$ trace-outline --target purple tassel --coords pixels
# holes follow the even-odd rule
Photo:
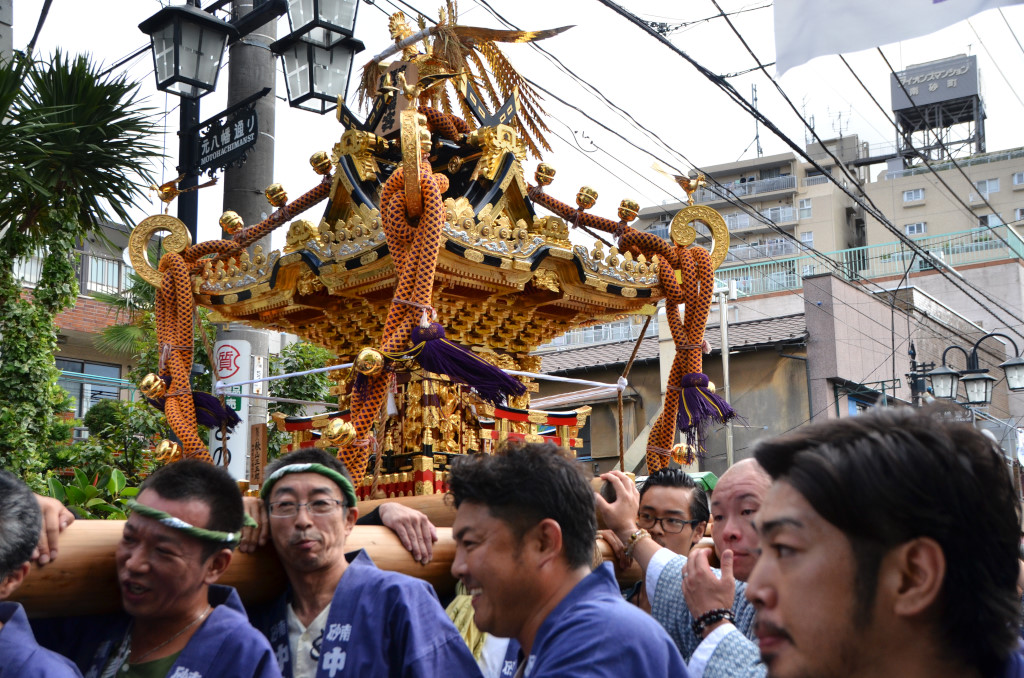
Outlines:
[[[681,395],[678,411],[678,427],[683,432],[686,444],[695,446],[698,451],[703,452],[706,433],[712,423],[723,424],[738,416],[726,400],[708,389],[709,379],[704,373],[692,373],[684,376],[681,385]]]
[[[448,376],[452,380],[472,387],[482,399],[493,404],[501,404],[508,395],[523,395],[527,390],[522,382],[506,374],[503,370],[490,364],[469,350],[446,339],[443,327],[438,323],[432,323],[427,327],[414,326],[411,333],[411,338],[414,345],[424,343],[416,358],[420,366],[427,371]]]
[[[238,415],[226,405],[222,405],[219,398],[204,392],[191,391],[196,416],[197,424],[209,428],[220,428],[223,423],[228,431],[232,431],[241,421]],[[165,407],[166,398],[154,399],[146,398],[149,404],[163,412]],[[161,377],[169,387],[171,377],[166,375]]]

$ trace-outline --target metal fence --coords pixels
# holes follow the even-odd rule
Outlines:
[[[917,255],[898,242],[855,248],[828,253],[827,257],[837,263],[831,266],[815,256],[809,255],[718,269],[716,273],[716,285],[726,285],[731,280],[735,280],[740,293],[754,295],[801,288],[804,276],[833,272],[851,281],[904,274],[908,268],[912,271],[930,270],[936,267],[935,259],[952,267],[1003,259],[1024,259],[1024,243],[1010,227],[1001,226],[994,228],[978,228],[958,232],[915,239],[916,243],[931,255],[931,260]]]
[[[614,322],[571,330],[537,350],[573,348],[583,346],[637,339],[644,324],[628,320]],[[649,326],[645,337],[657,336],[657,322],[652,322]]]
[[[713,203],[734,198],[796,188],[796,177],[789,175],[742,183],[725,184],[711,188],[700,189],[695,196],[695,202],[700,203]]]

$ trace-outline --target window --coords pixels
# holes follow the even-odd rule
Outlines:
[[[992,228],[1003,225],[1004,223],[998,214],[990,214],[988,215],[982,215],[979,219],[979,226],[983,227]]]
[[[799,207],[799,219],[804,219],[811,218],[812,214],[812,206],[811,199],[800,199],[798,207]]]
[[[975,183],[978,193],[983,196],[987,196],[988,194],[998,192],[999,190],[999,178],[982,180]]]
[[[919,235],[924,235],[926,232],[926,222],[917,222],[905,225],[905,231],[906,235],[910,236]]]
[[[799,237],[801,244],[808,248],[814,248],[814,235],[813,231],[805,231],[799,233]]]
[[[815,265],[812,264],[808,265],[802,265],[801,270],[801,277],[806,277],[811,276],[815,274]]]
[[[1024,220],[1024,208],[1016,208],[1015,213],[1015,221],[1019,221]]]
[[[917,188],[903,191],[903,201],[904,203],[920,201],[924,200],[924,188]]]
[[[58,369],[66,373],[58,379],[58,384],[66,390],[75,400],[75,418],[82,418],[95,403],[102,399],[119,399],[119,386],[112,382],[113,379],[121,379],[121,367],[117,365],[98,364],[85,361],[56,358],[55,362]]]
[[[1012,175],[1012,182],[1014,186],[1024,186],[1024,172],[1018,172]]]
[[[764,180],[779,177],[782,175],[782,170],[778,167],[774,168],[771,168],[760,170],[760,179]]]

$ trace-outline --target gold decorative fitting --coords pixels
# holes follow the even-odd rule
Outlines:
[[[351,129],[343,133],[340,143],[335,145],[334,152],[337,157],[344,155],[350,156],[361,180],[366,181],[376,178],[379,168],[373,152],[382,152],[387,149],[387,142],[370,132]]]
[[[284,254],[296,251],[303,248],[309,241],[319,237],[319,232],[316,226],[311,222],[303,218],[292,223],[289,228],[286,238],[286,244],[283,250]]]
[[[594,206],[598,197],[598,194],[596,190],[587,186],[583,186],[579,190],[576,196],[576,204],[582,209],[589,209]]]
[[[629,199],[625,199],[620,202],[618,211],[618,215],[621,220],[628,223],[636,219],[640,208],[639,204],[635,201]]]
[[[325,175],[329,174],[332,168],[332,163],[327,153],[323,151],[318,151],[310,157],[310,164],[317,175]]]
[[[155,449],[155,456],[158,461],[163,461],[168,463],[178,461],[181,457],[181,447],[176,443],[165,439],[160,441]]]
[[[237,212],[229,210],[224,212],[219,219],[219,224],[224,231],[231,235],[233,235],[244,228],[244,220]]]
[[[384,365],[384,358],[382,353],[374,348],[366,347],[361,350],[354,361],[354,369],[361,374],[368,376],[374,376],[382,372]]]
[[[716,393],[716,387],[714,383],[709,380],[707,387],[705,388],[712,393]]]
[[[545,163],[542,163],[537,166],[535,173],[535,179],[538,185],[543,186],[551,185],[556,174],[555,168],[550,165]]]
[[[331,420],[329,424],[324,428],[323,436],[331,445],[339,447],[345,447],[355,440],[357,433],[355,428],[351,423],[340,418],[336,418]]]
[[[180,253],[192,245],[190,233],[184,223],[178,219],[169,215],[155,215],[146,218],[134,228],[129,239],[128,249],[131,263],[136,272],[147,282],[154,287],[161,287],[162,274],[150,264],[147,254],[149,242],[156,233],[163,231],[171,233],[163,239],[162,246],[166,252]]]
[[[158,399],[163,397],[166,393],[166,384],[163,379],[153,373],[149,373],[140,381],[139,388],[145,397],[152,399]]]
[[[686,247],[692,244],[696,238],[696,230],[692,224],[698,222],[705,224],[711,232],[713,240],[713,248],[711,252],[711,262],[713,270],[718,268],[725,259],[730,243],[730,237],[727,224],[721,214],[712,208],[701,205],[691,205],[680,210],[674,217],[670,225],[670,235],[674,244],[681,247]]]
[[[269,203],[275,207],[282,207],[288,203],[288,197],[282,185],[278,183],[275,183],[268,186],[265,190],[265,195]]]

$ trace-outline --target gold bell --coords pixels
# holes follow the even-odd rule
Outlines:
[[[224,231],[231,235],[234,235],[244,228],[244,220],[237,212],[229,210],[224,212],[219,219],[219,224]]]
[[[327,153],[323,151],[318,151],[311,156],[309,161],[314,171],[319,175],[325,175],[331,172],[332,167],[332,163]]]
[[[361,350],[354,361],[353,366],[357,372],[366,376],[374,376],[382,372],[384,365],[384,358],[382,353],[374,348],[366,347]]]
[[[265,190],[265,195],[269,203],[275,207],[282,207],[287,204],[288,199],[285,191],[282,185],[278,183],[275,183],[268,186]]]
[[[696,450],[694,446],[683,443],[675,444],[671,449],[671,456],[672,460],[681,465],[688,465],[693,463],[696,459]]]
[[[152,399],[158,399],[163,397],[166,393],[166,384],[162,378],[153,373],[149,373],[140,381],[139,388],[145,397]]]
[[[550,164],[542,163],[537,166],[535,173],[535,179],[540,186],[545,186],[552,183],[556,173],[556,170]]]
[[[582,209],[588,209],[594,206],[598,197],[597,191],[590,187],[584,186],[579,189],[576,198],[577,205]]]
[[[637,218],[640,206],[637,202],[629,199],[625,199],[620,202],[618,212],[618,216],[622,221],[627,223],[632,221]]]
[[[181,456],[180,446],[176,443],[163,439],[155,448],[156,459],[162,461],[170,463],[179,460]]]
[[[356,429],[351,423],[340,418],[336,418],[331,420],[325,428],[323,433],[324,437],[331,445],[339,447],[344,447],[351,443],[356,437]]]

